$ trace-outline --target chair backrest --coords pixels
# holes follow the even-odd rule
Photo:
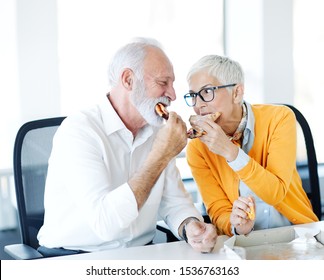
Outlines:
[[[306,150],[306,159],[303,161],[297,161],[297,169],[299,173],[302,180],[303,187],[307,195],[311,202],[314,212],[320,220],[322,216],[321,205],[320,186],[319,182],[318,169],[318,165],[314,143],[312,133],[309,125],[306,119],[303,115],[298,109],[293,106],[288,104],[283,104],[291,109],[295,114],[298,123],[300,127],[303,134],[305,148]]]
[[[14,157],[13,162],[15,186],[18,212],[19,221],[22,243],[30,246],[36,249],[38,246],[37,234],[43,223],[44,217],[44,206],[43,202],[46,176],[47,176],[48,161],[52,148],[52,143],[53,137],[57,129],[65,117],[52,118],[37,120],[25,123],[19,130],[16,136],[14,148]]]

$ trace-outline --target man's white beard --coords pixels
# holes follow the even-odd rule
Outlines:
[[[155,109],[155,105],[159,102],[160,102],[166,105],[170,105],[170,100],[166,97],[155,98],[151,98],[147,97],[146,90],[144,82],[136,79],[134,85],[135,86],[132,94],[131,95],[130,99],[132,103],[146,121],[149,124],[153,126],[160,126],[163,124],[163,120],[160,116],[156,114]]]

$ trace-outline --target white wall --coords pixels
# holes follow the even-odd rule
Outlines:
[[[19,95],[21,105],[21,113],[24,120],[44,117],[55,116],[60,113],[60,91],[58,69],[58,59],[57,42],[58,38],[57,29],[57,13],[56,0],[48,0],[44,1],[40,0],[17,0],[17,23],[18,55],[19,83],[20,88]]]
[[[12,155],[14,140],[19,127],[25,122],[33,119],[60,115],[60,87],[58,73],[58,60],[57,43],[58,38],[57,29],[57,5],[56,0],[9,0],[0,0],[0,110],[0,169],[5,168],[11,168],[12,164]]]
[[[17,49],[16,18],[16,2],[12,1],[0,0],[0,169],[4,167],[8,167],[7,163],[11,161],[12,157],[12,145],[8,144],[13,142],[17,129],[17,122],[19,122],[20,116],[19,89],[18,72]]]
[[[0,0],[0,35],[1,39],[0,50],[0,59],[5,62],[0,64],[1,81],[0,86],[1,97],[0,104],[0,120],[1,130],[7,134],[0,138],[0,169],[4,162],[10,162],[12,155],[12,146],[7,143],[12,143],[16,132],[22,122],[31,119],[60,115],[62,111],[62,102],[59,72],[61,66],[58,54],[58,33],[57,0],[16,0],[10,1]],[[294,103],[294,91],[292,51],[292,22],[293,0],[225,0],[226,22],[226,54],[240,62],[246,72],[246,100],[255,103],[259,102],[280,103]],[[199,41],[201,46],[210,45],[209,40],[196,39],[193,35],[192,40]],[[8,95],[12,96],[9,102],[5,100]],[[82,65],[82,57],[80,53],[80,65]],[[74,99],[78,99],[78,89]],[[76,80],[76,88],[80,86]],[[70,36],[74,36],[73,29]],[[187,22],[193,22],[191,18]]]
[[[269,103],[288,103],[293,104],[294,94],[292,36],[292,22],[293,0],[226,0],[225,14],[226,22],[226,54],[232,58],[240,62],[246,73],[246,83],[245,98],[252,103],[262,102]]]

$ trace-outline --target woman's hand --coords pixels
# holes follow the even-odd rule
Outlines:
[[[214,153],[224,157],[228,161],[230,162],[236,159],[237,155],[238,155],[239,149],[236,145],[232,143],[221,127],[216,123],[208,119],[204,119],[199,121],[199,126],[207,133],[199,138],[205,144],[206,144],[210,151]]]
[[[240,197],[235,201],[234,201],[232,209],[232,212],[230,216],[230,220],[231,224],[235,227],[236,232],[239,234],[246,234],[250,233],[253,229],[255,221],[249,218],[247,213],[251,211],[251,208],[254,212],[255,206],[255,201],[253,197]]]

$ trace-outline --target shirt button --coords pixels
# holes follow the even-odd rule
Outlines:
[[[295,218],[293,218],[292,221],[295,222],[298,220]]]
[[[268,213],[268,210],[266,209],[265,208],[264,213]]]

